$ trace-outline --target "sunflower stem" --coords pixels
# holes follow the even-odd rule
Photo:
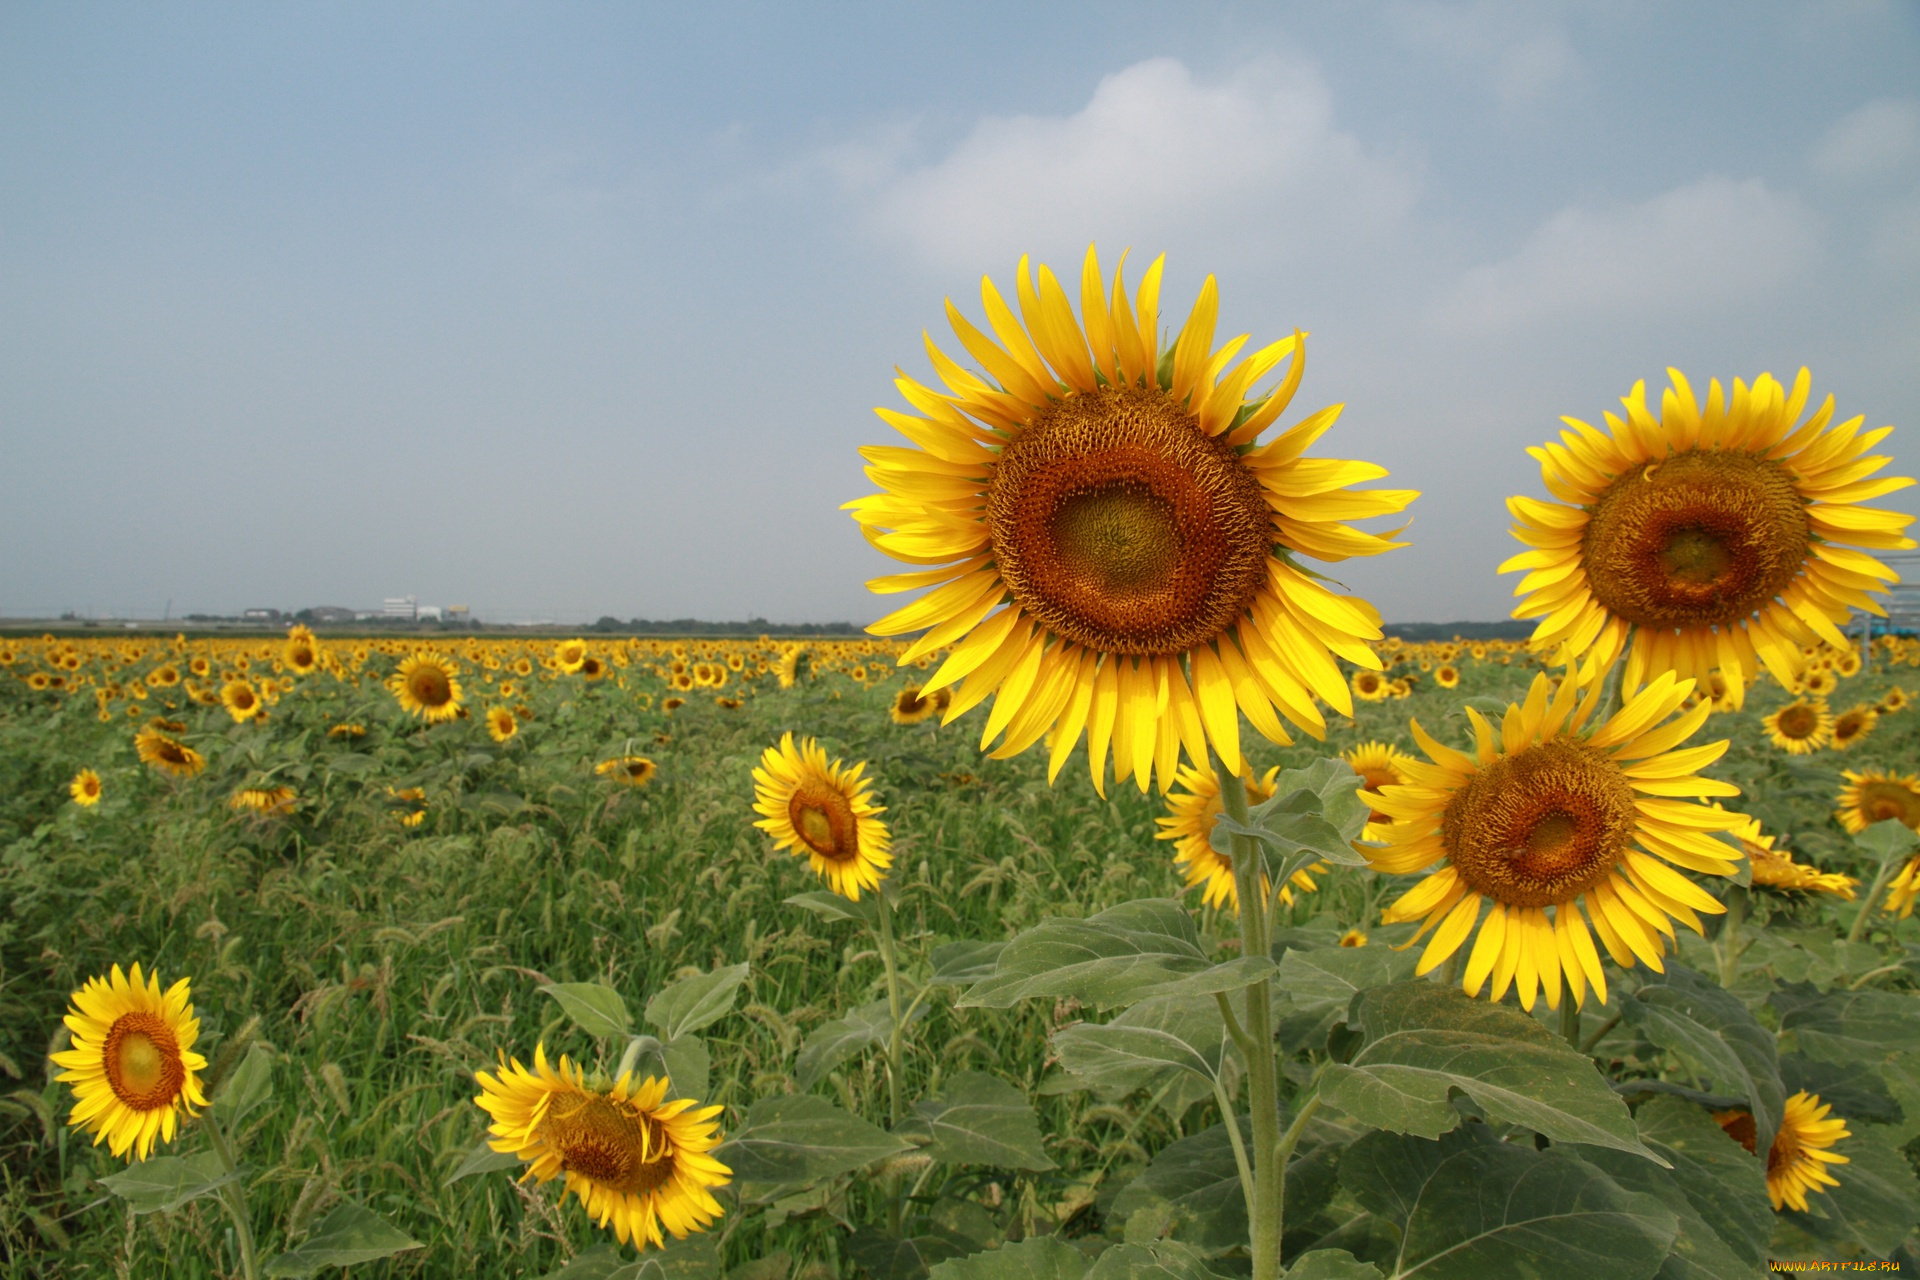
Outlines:
[[[1271,1017],[1271,983],[1264,978],[1245,988],[1244,1033],[1249,1041],[1248,1080],[1253,1153],[1254,1194],[1250,1224],[1253,1280],[1277,1280],[1280,1274],[1284,1203],[1284,1156],[1279,1128],[1278,1074]],[[1269,956],[1271,949],[1267,925],[1260,844],[1236,832],[1230,839],[1243,956]],[[1250,820],[1245,784],[1214,760],[1224,813],[1242,827]]]
[[[244,1280],[259,1280],[259,1267],[256,1246],[247,1209],[244,1190],[236,1180],[227,1182],[219,1189],[218,1196],[234,1226]],[[237,1164],[214,1115],[212,1108],[208,1107],[200,1116],[213,1149],[221,1163],[224,1172],[231,1176],[237,1169]]]
[[[902,1015],[896,949],[891,910],[883,885],[876,889],[879,942],[886,977],[890,1019],[890,1029],[887,1044],[887,1069],[889,1096],[890,1128],[897,1130],[902,1122],[903,1114],[901,1073]],[[889,1221],[892,1233],[896,1238],[901,1234],[904,1222],[903,1178],[896,1173],[888,1179]]]
[[[623,1053],[613,1077],[616,1084],[634,1070],[637,1065],[646,1037],[636,1035],[631,1037]]]
[[[1859,941],[1865,931],[1872,907],[1888,883],[1905,863],[1905,859],[1893,858],[1883,864],[1870,889],[1864,898],[1847,936],[1847,942]]]
[[[1561,1033],[1567,1044],[1577,1052],[1581,1046],[1581,1013],[1578,1002],[1574,1000],[1570,991],[1563,993],[1560,1012]]]
[[[1740,929],[1747,915],[1748,901],[1747,891],[1739,885],[1730,885],[1725,899],[1726,915],[1716,943],[1720,974],[1720,982],[1723,988],[1731,989],[1737,979],[1739,958],[1745,948],[1740,945]]]

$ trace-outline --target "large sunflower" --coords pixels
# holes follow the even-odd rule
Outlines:
[[[1878,822],[1894,818],[1920,833],[1920,775],[1895,773],[1872,769],[1860,771],[1842,770],[1847,782],[1839,792],[1836,818],[1850,834],[1858,834]]]
[[[1792,754],[1808,754],[1827,745],[1833,738],[1834,720],[1824,699],[1816,698],[1810,700],[1801,698],[1764,717],[1762,723],[1773,745]]]
[[[420,716],[429,723],[452,719],[460,715],[462,692],[455,665],[448,659],[424,650],[404,660],[387,684],[406,713]]]
[[[856,902],[862,890],[878,892],[882,877],[892,863],[889,831],[878,815],[886,810],[873,804],[871,785],[863,776],[864,762],[844,768],[839,760],[830,761],[815,739],[809,738],[797,746],[790,731],[777,746],[767,748],[754,774],[756,812],[764,816],[753,824],[769,833],[777,847],[808,858],[813,870],[838,894]]]
[[[198,1075],[208,1064],[193,1048],[199,1028],[190,1000],[190,980],[183,978],[162,992],[157,975],[144,976],[137,962],[128,975],[116,964],[108,977],[92,977],[74,994],[64,1020],[72,1035],[73,1048],[51,1055],[53,1063],[66,1069],[56,1078],[72,1087],[76,1100],[69,1122],[93,1134],[95,1146],[105,1140],[116,1158],[131,1150],[135,1159],[147,1160],[156,1141],[172,1142],[180,1113],[207,1105]]]
[[[1383,923],[1424,920],[1414,939],[1438,925],[1416,969],[1425,974],[1467,943],[1484,901],[1492,905],[1464,967],[1463,990],[1477,996],[1490,977],[1495,1001],[1516,983],[1522,1005],[1531,1010],[1538,988],[1558,1008],[1563,977],[1581,1004],[1589,981],[1604,1003],[1607,987],[1581,905],[1608,952],[1624,969],[1639,960],[1658,972],[1674,918],[1699,932],[1698,912],[1719,913],[1725,907],[1668,864],[1714,876],[1734,872],[1734,853],[1712,835],[1744,820],[1691,800],[1739,794],[1736,787],[1695,774],[1725,753],[1726,741],[1675,750],[1705,722],[1711,708],[1702,702],[1669,721],[1693,692],[1694,683],[1667,672],[1643,689],[1603,725],[1585,729],[1601,699],[1600,691],[1568,677],[1555,689],[1546,674],[1536,676],[1524,705],[1511,705],[1499,731],[1471,707],[1477,750],[1472,756],[1441,745],[1413,721],[1412,734],[1432,762],[1403,765],[1410,785],[1384,787],[1371,805],[1398,820],[1385,829],[1386,847],[1368,852],[1375,870],[1396,875],[1435,869],[1384,912]]]
[[[1808,1213],[1807,1193],[1824,1193],[1826,1187],[1841,1185],[1826,1166],[1850,1163],[1849,1158],[1826,1149],[1851,1135],[1843,1119],[1828,1117],[1833,1105],[1821,1103],[1819,1095],[1801,1091],[1786,1100],[1782,1122],[1766,1158],[1766,1182],[1769,1199],[1776,1213],[1785,1207]],[[1737,1110],[1717,1113],[1715,1117],[1725,1131],[1753,1153],[1758,1133],[1750,1111]]]
[[[1715,379],[1702,406],[1681,372],[1670,369],[1657,420],[1648,409],[1644,382],[1624,398],[1625,419],[1607,413],[1608,434],[1570,417],[1559,441],[1531,450],[1557,503],[1522,497],[1508,499],[1517,538],[1532,548],[1504,562],[1501,572],[1529,570],[1514,594],[1527,596],[1513,616],[1539,619],[1532,646],[1574,657],[1589,653],[1602,669],[1633,639],[1624,680],[1630,691],[1661,671],[1699,678],[1716,669],[1726,673],[1734,702],[1763,663],[1784,687],[1793,688],[1804,661],[1802,648],[1819,638],[1843,650],[1848,644],[1837,627],[1854,607],[1884,614],[1873,598],[1899,576],[1868,552],[1913,548],[1903,531],[1914,517],[1859,505],[1915,483],[1911,478],[1869,478],[1890,459],[1866,454],[1893,429],[1860,432],[1860,417],[1832,427],[1833,397],[1802,422],[1811,380],[1802,368],[1790,392],[1768,373],[1749,386],[1736,378],[1730,399]]]
[[[692,1099],[667,1100],[668,1082],[651,1076],[637,1082],[630,1072],[604,1090],[588,1089],[583,1070],[563,1055],[556,1067],[550,1065],[538,1046],[532,1071],[503,1055],[497,1073],[475,1072],[482,1092],[474,1101],[493,1118],[488,1145],[528,1163],[527,1175],[544,1182],[564,1174],[567,1186],[601,1227],[611,1223],[618,1241],[663,1247],[663,1231],[679,1239],[706,1228],[724,1212],[709,1190],[730,1183],[732,1170],[709,1154],[720,1142],[713,1119],[723,1108],[701,1107]]]
[[[901,375],[895,383],[916,414],[876,410],[916,447],[863,447],[868,476],[885,491],[846,504],[873,545],[899,561],[935,567],[872,580],[873,591],[933,590],[867,628],[880,636],[925,631],[898,659],[903,665],[949,647],[927,690],[960,683],[945,719],[949,722],[995,693],[981,745],[1005,733],[996,757],[1017,754],[1052,732],[1051,777],[1085,732],[1094,784],[1103,791],[1110,748],[1115,778],[1171,786],[1182,746],[1195,765],[1207,763],[1209,743],[1235,776],[1242,770],[1237,708],[1268,738],[1286,743],[1282,717],[1317,737],[1325,730],[1315,697],[1350,715],[1352,702],[1335,655],[1372,670],[1381,665],[1366,642],[1380,638],[1378,613],[1365,601],[1330,591],[1294,557],[1336,561],[1401,545],[1344,523],[1403,510],[1415,492],[1347,488],[1387,473],[1373,464],[1300,457],[1336,421],[1340,405],[1317,412],[1265,444],[1257,442],[1292,400],[1305,366],[1300,332],[1234,362],[1245,336],[1214,349],[1218,289],[1210,276],[1171,350],[1160,349],[1160,259],[1131,300],[1117,271],[1110,292],[1091,248],[1081,275],[1081,315],[1049,269],[1016,268],[1017,318],[989,279],[981,285],[991,338],[947,304],[949,322],[986,377],[967,372],[927,340],[945,395]],[[1284,382],[1270,394],[1249,396],[1255,383],[1292,357]]]
[[[1218,778],[1211,770],[1180,767],[1176,782],[1186,790],[1169,792],[1166,799],[1168,814],[1156,819],[1157,839],[1174,841],[1174,862],[1183,871],[1187,887],[1202,886],[1202,898],[1207,906],[1237,910],[1238,900],[1232,860],[1213,848],[1210,835],[1223,808]],[[1325,862],[1316,862],[1294,873],[1280,892],[1280,902],[1290,907],[1295,900],[1295,889],[1312,893],[1318,886],[1311,873],[1325,874],[1330,868]],[[1242,780],[1249,804],[1260,804],[1275,794],[1279,770],[1276,765],[1259,778],[1250,775]],[[1271,881],[1263,881],[1263,890],[1271,892]]]

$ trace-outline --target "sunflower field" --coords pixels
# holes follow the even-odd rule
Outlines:
[[[940,391],[901,376],[900,444],[862,450],[878,493],[847,504],[866,539],[905,567],[868,585],[913,596],[858,639],[799,643],[513,636],[0,636],[0,1270],[15,1277],[439,1276],[935,1280],[1518,1280],[1575,1270],[1593,1280],[1719,1280],[1785,1268],[1920,1271],[1920,801],[1920,640],[1893,633],[1862,644],[1839,628],[1883,597],[1910,518],[1863,505],[1911,481],[1877,478],[1876,432],[1766,375],[1697,396],[1683,377],[1535,450],[1550,499],[1512,499],[1526,641],[1404,642],[1319,568],[1402,545],[1353,524],[1405,511],[1417,493],[1354,487],[1387,475],[1377,464],[1310,456],[1340,406],[1283,419],[1304,377],[1305,336],[1216,344],[1214,280],[1170,339],[1161,332],[1158,261],[1132,292],[1087,255],[1077,311],[1050,270],[1019,264],[1014,307],[984,284],[985,331],[948,306],[968,367],[928,345]]]

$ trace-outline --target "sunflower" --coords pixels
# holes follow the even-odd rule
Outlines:
[[[1851,1134],[1842,1118],[1828,1119],[1832,1104],[1822,1104],[1818,1095],[1801,1091],[1786,1100],[1783,1118],[1766,1158],[1766,1183],[1770,1201],[1776,1213],[1786,1205],[1802,1213],[1809,1211],[1807,1193],[1824,1193],[1826,1187],[1841,1185],[1825,1166],[1850,1163],[1848,1157],[1826,1150]],[[1757,1132],[1751,1113],[1743,1109],[1714,1114],[1723,1129],[1751,1153],[1755,1151]]]
[[[52,1062],[66,1069],[56,1078],[72,1087],[76,1100],[68,1122],[94,1135],[94,1146],[105,1140],[116,1158],[131,1150],[136,1160],[148,1159],[156,1140],[172,1142],[181,1111],[190,1116],[207,1102],[197,1073],[208,1066],[204,1057],[192,1050],[199,1028],[190,1000],[190,982],[184,977],[162,993],[157,975],[144,976],[137,962],[128,976],[116,964],[108,977],[92,977],[73,996],[64,1020],[72,1035],[72,1048],[51,1055]]]
[[[527,1175],[543,1183],[565,1174],[566,1185],[600,1227],[611,1224],[619,1242],[663,1247],[663,1231],[679,1239],[710,1226],[724,1211],[709,1191],[730,1183],[732,1170],[710,1154],[720,1141],[713,1119],[723,1108],[701,1106],[692,1099],[667,1100],[668,1082],[651,1076],[639,1081],[629,1072],[604,1090],[587,1089],[583,1070],[563,1055],[555,1069],[538,1046],[532,1071],[502,1055],[498,1072],[474,1074],[483,1092],[474,1100],[491,1118],[489,1146],[528,1163]]]
[[[895,385],[918,414],[877,411],[917,447],[864,447],[868,476],[885,492],[846,503],[869,540],[890,557],[927,568],[872,580],[876,593],[934,589],[867,628],[879,636],[926,632],[898,657],[902,666],[945,646],[951,651],[926,688],[961,684],[944,718],[949,722],[994,694],[981,745],[1005,733],[998,758],[1020,753],[1052,730],[1051,777],[1085,732],[1094,784],[1103,792],[1109,748],[1116,779],[1171,786],[1182,746],[1195,765],[1207,763],[1210,744],[1232,774],[1242,773],[1237,706],[1268,739],[1287,743],[1282,717],[1319,738],[1326,727],[1315,697],[1350,715],[1351,698],[1334,657],[1376,671],[1380,616],[1366,601],[1330,592],[1294,558],[1340,560],[1402,545],[1342,523],[1403,510],[1415,492],[1347,488],[1387,473],[1372,464],[1300,457],[1337,419],[1339,406],[1320,411],[1265,444],[1257,442],[1290,403],[1304,370],[1304,335],[1297,332],[1234,363],[1245,337],[1214,350],[1218,287],[1210,276],[1170,352],[1159,350],[1161,259],[1131,300],[1117,271],[1110,293],[1091,248],[1082,267],[1080,318],[1049,268],[1016,268],[1018,319],[988,279],[982,297],[995,342],[947,304],[955,334],[991,380],[972,376],[928,342],[928,353],[949,395],[900,376]],[[1286,379],[1274,392],[1248,398],[1255,384],[1291,356]]]
[[[388,787],[387,791],[390,801],[389,807],[401,825],[410,828],[422,825],[427,812],[426,794],[423,788],[413,787],[398,789]]]
[[[205,767],[206,761],[202,754],[174,738],[164,726],[176,723],[168,721],[156,721],[135,735],[136,754],[144,762],[176,777],[190,778],[196,775]]]
[[[518,722],[510,708],[503,706],[496,706],[489,709],[486,714],[486,722],[489,735],[497,743],[503,743],[515,736],[519,728]]]
[[[595,766],[595,773],[625,786],[640,787],[650,782],[657,772],[657,766],[651,759],[637,755],[624,755],[602,761]]]
[[[1840,791],[1836,818],[1850,834],[1858,834],[1878,822],[1894,818],[1920,833],[1920,775],[1901,775],[1879,770],[1842,770],[1847,783]]]
[[[1458,687],[1460,680],[1460,674],[1458,668],[1449,663],[1437,668],[1434,673],[1435,684],[1444,689],[1452,689]]]
[[[233,792],[229,798],[228,805],[235,811],[255,813],[263,817],[283,815],[292,811],[297,795],[293,788],[284,786],[272,787],[242,787]]]
[[[1168,815],[1156,819],[1156,839],[1174,841],[1174,863],[1184,873],[1187,887],[1203,886],[1202,898],[1207,906],[1238,909],[1237,889],[1231,858],[1216,851],[1211,844],[1212,827],[1223,810],[1218,777],[1210,770],[1182,766],[1176,780],[1186,792],[1172,791],[1166,798]],[[1292,875],[1280,893],[1280,902],[1290,907],[1295,900],[1294,888],[1311,893],[1318,888],[1310,873],[1324,874],[1330,869],[1325,862],[1316,862]],[[1243,780],[1249,804],[1258,804],[1272,797],[1277,787],[1278,766],[1258,778],[1248,776]],[[1271,892],[1271,884],[1263,881],[1263,891]]]
[[[756,811],[763,817],[753,824],[770,834],[776,847],[808,858],[813,870],[838,894],[856,902],[863,888],[876,893],[891,862],[889,830],[877,815],[886,811],[874,805],[870,782],[863,778],[864,762],[844,768],[838,758],[830,763],[815,739],[809,738],[797,746],[790,731],[777,746],[767,748],[754,774]]]
[[[148,673],[145,680],[148,685],[155,688],[164,688],[176,686],[180,683],[181,677],[177,668],[170,664],[165,664]]]
[[[1741,843],[1750,865],[1752,886],[1784,894],[1799,893],[1828,893],[1852,902],[1858,882],[1856,878],[1837,873],[1823,873],[1814,867],[1794,861],[1788,850],[1775,848],[1775,837],[1765,835],[1759,820],[1750,818],[1731,830]]]
[[[1703,407],[1680,371],[1671,369],[1657,420],[1648,409],[1644,382],[1623,400],[1626,419],[1607,413],[1608,435],[1570,417],[1560,442],[1527,451],[1540,461],[1545,484],[1561,502],[1509,498],[1515,536],[1532,548],[1505,561],[1500,572],[1529,570],[1514,593],[1527,596],[1513,616],[1540,619],[1531,641],[1536,650],[1590,655],[1602,669],[1633,640],[1623,681],[1630,692],[1649,677],[1670,670],[1684,679],[1722,670],[1738,703],[1746,682],[1763,664],[1784,687],[1793,688],[1803,664],[1802,647],[1818,639],[1844,650],[1848,644],[1837,627],[1854,607],[1885,616],[1873,597],[1899,576],[1868,552],[1915,547],[1902,532],[1914,517],[1858,505],[1913,484],[1908,478],[1868,479],[1889,459],[1867,455],[1893,428],[1861,433],[1859,417],[1831,428],[1832,397],[1802,423],[1811,377],[1802,368],[1790,392],[1769,374],[1733,383],[1731,397],[1713,380]]]
[[[686,699],[678,697],[670,696],[663,699],[661,705],[663,711],[670,714],[686,704]]]
[[[1841,678],[1851,678],[1859,674],[1864,665],[1860,653],[1849,649],[1834,658],[1834,669]]]
[[[922,698],[920,686],[910,684],[901,689],[896,695],[889,712],[890,718],[895,724],[910,725],[925,721],[938,713],[937,697],[948,690],[940,690],[934,695]]]
[[[1351,685],[1354,695],[1365,701],[1381,701],[1392,696],[1391,681],[1379,671],[1363,669],[1355,672],[1351,679]]]
[[[572,674],[581,671],[588,655],[586,643],[578,638],[560,642],[555,646],[551,665],[563,674]]]
[[[1911,697],[1903,688],[1896,686],[1887,690],[1876,708],[1880,714],[1891,714],[1905,709],[1911,703]]]
[[[1859,704],[1842,713],[1835,718],[1830,746],[1836,750],[1844,750],[1856,744],[1870,733],[1877,726],[1878,711],[1872,704]]]
[[[1368,799],[1384,786],[1405,784],[1408,780],[1404,770],[1405,765],[1414,763],[1414,758],[1394,746],[1376,741],[1369,741],[1350,748],[1339,755],[1363,780],[1361,799]],[[1385,839],[1384,828],[1393,821],[1391,817],[1376,810],[1371,813],[1362,838],[1376,841]]]
[[[1367,934],[1357,928],[1349,928],[1339,939],[1338,946],[1350,948],[1367,946],[1369,941]]]
[[[1810,701],[1802,698],[1763,718],[1762,722],[1774,746],[1793,754],[1806,754],[1824,747],[1832,739],[1834,723],[1825,701],[1817,698]]]
[[[309,628],[301,624],[292,629],[282,650],[282,661],[287,669],[297,674],[306,674],[316,669],[320,661],[320,650],[318,642]]]
[[[245,723],[260,717],[264,714],[264,704],[254,687],[245,679],[236,679],[225,682],[220,691],[220,701],[237,723]]]
[[[458,716],[461,709],[462,689],[456,677],[456,669],[450,660],[423,650],[404,660],[395,675],[388,681],[388,686],[406,713],[420,716],[428,723],[452,719]]]
[[[68,790],[73,802],[83,807],[90,807],[98,804],[102,795],[102,782],[97,772],[91,769],[81,769],[70,782]]]
[[[1800,688],[1804,693],[1825,699],[1838,689],[1838,679],[1832,671],[1822,667],[1816,667],[1805,674],[1800,684]]]
[[[1535,677],[1524,705],[1510,705],[1499,733],[1476,709],[1468,708],[1478,750],[1471,756],[1441,745],[1413,721],[1412,734],[1432,762],[1404,765],[1410,784],[1386,786],[1372,805],[1398,820],[1386,829],[1386,848],[1366,850],[1376,871],[1405,875],[1439,865],[1383,913],[1383,924],[1424,919],[1413,940],[1438,925],[1416,968],[1423,975],[1461,948],[1475,929],[1483,899],[1492,904],[1465,966],[1463,990],[1476,997],[1491,975],[1494,1001],[1516,982],[1522,1006],[1532,1009],[1538,987],[1557,1009],[1563,977],[1580,1005],[1589,980],[1604,1003],[1605,979],[1581,906],[1613,959],[1624,968],[1640,961],[1662,972],[1663,938],[1672,939],[1671,917],[1700,932],[1699,912],[1720,913],[1725,907],[1668,864],[1712,875],[1732,875],[1734,854],[1711,834],[1739,825],[1741,817],[1690,802],[1690,798],[1737,795],[1737,787],[1696,776],[1728,749],[1725,741],[1676,750],[1711,714],[1704,702],[1669,720],[1693,692],[1694,684],[1667,671],[1633,696],[1605,724],[1585,729],[1601,700],[1601,691],[1570,676],[1556,690],[1546,674]]]
[[[775,672],[779,689],[791,689],[797,681],[798,665],[803,649],[795,648],[784,652],[775,665]]]
[[[364,736],[366,732],[365,726],[357,723],[343,723],[331,727],[328,731],[328,737],[351,739],[356,739]]]

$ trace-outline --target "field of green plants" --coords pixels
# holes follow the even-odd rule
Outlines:
[[[1406,695],[1362,702],[1320,742],[1248,746],[1255,772],[1283,767],[1275,803],[1252,810],[1272,854],[1331,864],[1271,922],[1270,958],[1244,955],[1234,916],[1203,907],[1155,835],[1166,801],[1127,782],[1095,794],[1079,747],[1051,786],[1044,749],[994,761],[978,751],[980,710],[946,727],[888,716],[914,667],[803,659],[788,689],[756,645],[725,689],[674,690],[636,665],[598,681],[537,669],[507,698],[477,696],[481,671],[465,654],[473,715],[423,726],[384,687],[391,655],[363,652],[364,669],[280,677],[264,719],[154,686],[125,712],[84,693],[114,676],[29,685],[62,642],[23,643],[0,698],[0,1273],[13,1278],[238,1276],[250,1244],[266,1274],[468,1277],[973,1278],[1246,1275],[1249,1207],[1241,1176],[1247,1067],[1224,994],[1268,980],[1286,1141],[1283,1257],[1309,1280],[1537,1275],[1720,1277],[1764,1272],[1767,1258],[1857,1260],[1920,1268],[1920,925],[1881,906],[1914,841],[1897,821],[1849,836],[1834,818],[1844,768],[1909,772],[1920,759],[1920,712],[1892,709],[1846,751],[1782,752],[1760,722],[1793,696],[1765,682],[1693,738],[1734,743],[1704,774],[1741,788],[1732,801],[1800,862],[1859,880],[1853,896],[1726,886],[1739,909],[1678,933],[1664,973],[1609,967],[1608,995],[1574,1014],[1460,996],[1457,964],[1415,979],[1411,924],[1381,926],[1380,910],[1413,883],[1340,856],[1368,816],[1345,766],[1314,763],[1369,740],[1415,750],[1408,719],[1463,750],[1474,740],[1465,710],[1523,700],[1537,668],[1521,654],[1457,655],[1458,688],[1438,687],[1432,654],[1401,653]],[[474,1074],[543,1045],[608,1076],[624,1063],[672,1077],[674,1095],[716,1104],[731,1180],[711,1228],[660,1250],[620,1247],[557,1182],[518,1181],[519,1161],[486,1148]],[[48,1058],[68,1045],[61,1015],[86,979],[138,961],[168,984],[189,976],[218,1130],[196,1120],[134,1168],[66,1123],[75,1098]],[[886,911],[828,894],[810,869],[754,827],[752,769],[788,730],[867,767],[893,838]],[[1817,1094],[1849,1130],[1807,1212],[1769,1207],[1764,1166],[1714,1120],[1746,1108],[1769,1134],[1799,1092]],[[136,756],[134,734],[148,715],[169,715],[206,768],[176,777]],[[1831,701],[1879,705],[1920,674],[1886,646]],[[84,658],[129,680],[196,650]],[[638,754],[658,767],[640,786],[595,767]],[[497,742],[481,714],[485,701],[516,706],[515,733]],[[283,804],[237,808],[236,788],[292,790]],[[97,804],[69,797],[79,770],[98,774]],[[890,988],[879,929],[897,946],[898,983]],[[1394,1058],[1394,1040],[1432,1040]]]

